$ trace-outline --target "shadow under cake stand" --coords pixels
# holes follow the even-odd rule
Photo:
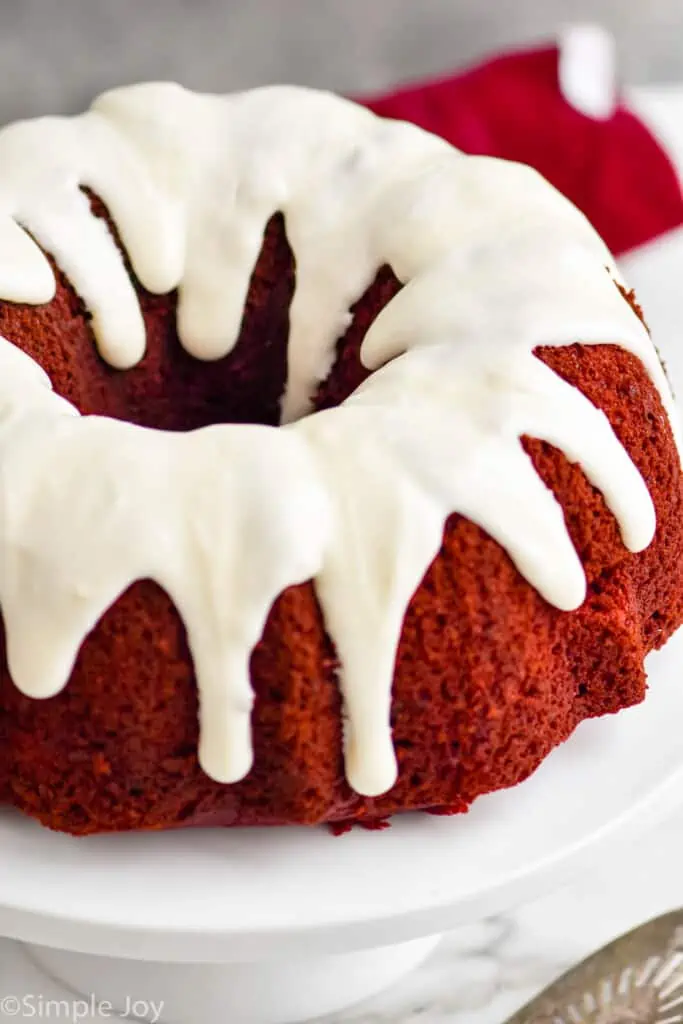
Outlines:
[[[94,995],[122,1008],[137,1000],[164,1003],[164,1024],[283,1024],[337,1011],[388,986],[430,954],[442,932],[512,907],[559,883],[607,847],[633,840],[645,827],[683,802],[683,744],[679,735],[683,713],[683,629],[664,649],[648,659],[651,689],[646,703],[612,718],[583,723],[568,742],[552,754],[531,779],[516,788],[480,799],[468,815],[451,819],[409,814],[381,833],[356,830],[337,839],[323,829],[190,830],[173,833],[107,836],[77,840],[50,832],[13,812],[0,813],[0,934],[29,944],[33,960],[72,991]]]

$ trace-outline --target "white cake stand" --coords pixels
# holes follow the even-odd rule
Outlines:
[[[325,830],[217,830],[75,839],[51,833],[9,811],[0,816],[0,934],[31,944],[30,954],[47,972],[76,992],[96,995],[125,1010],[135,1002],[163,1003],[165,1024],[283,1024],[338,1010],[387,986],[429,954],[443,931],[510,907],[562,881],[607,844],[627,843],[653,820],[683,801],[683,634],[681,630],[665,650],[649,659],[651,691],[645,704],[615,717],[586,723],[523,786],[481,799],[467,816],[451,819],[409,815],[381,834],[356,831],[336,839]]]

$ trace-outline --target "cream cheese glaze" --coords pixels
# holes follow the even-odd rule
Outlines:
[[[345,714],[345,767],[350,786],[368,797],[388,790],[397,777],[390,722],[395,655],[408,602],[440,548],[445,520],[453,511],[469,517],[501,544],[524,577],[554,606],[571,611],[585,599],[585,577],[557,501],[537,475],[519,440],[525,434],[549,441],[581,466],[617,518],[626,548],[641,551],[653,538],[656,517],[648,490],[603,413],[532,354],[537,345],[618,344],[642,360],[675,427],[669,388],[647,332],[618,290],[612,257],[583,216],[530,168],[491,159],[467,157],[413,126],[383,120],[340,97],[279,86],[225,97],[194,95],[174,85],[152,84],[107,93],[82,117],[21,123],[0,131],[0,299],[38,304],[52,300],[56,282],[41,248],[53,255],[89,309],[101,358],[122,371],[140,361],[145,351],[144,325],[134,288],[105,222],[94,217],[81,187],[91,188],[107,204],[140,282],[153,293],[179,290],[179,336],[190,354],[207,361],[227,355],[238,337],[248,286],[269,218],[281,211],[297,264],[281,428],[223,424],[186,434],[164,433],[97,416],[83,416],[53,392],[41,368],[0,338],[0,596],[11,676],[22,693],[37,698],[53,695],[66,685],[84,637],[121,593],[137,579],[152,578],[170,594],[186,625],[200,694],[200,764],[209,775],[226,784],[244,777],[252,763],[249,659],[275,598],[288,586],[313,578],[329,633],[338,649]],[[309,416],[312,394],[330,368],[351,307],[386,263],[405,285],[368,330],[360,355],[375,372],[341,407]]]

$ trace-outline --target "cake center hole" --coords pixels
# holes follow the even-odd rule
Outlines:
[[[147,351],[138,365],[126,371],[114,370],[99,357],[90,325],[90,316],[63,273],[53,264],[57,280],[57,296],[48,306],[32,307],[0,303],[0,334],[24,350],[46,370],[56,391],[72,403],[83,415],[104,415],[146,427],[172,431],[189,431],[220,423],[280,424],[281,400],[286,386],[289,311],[296,280],[295,258],[288,243],[283,216],[277,214],[267,224],[262,249],[252,275],[238,341],[226,358],[211,362],[198,361],[183,349],[176,330],[177,295],[153,296],[134,281],[146,329]],[[339,340],[332,371],[312,397],[314,409],[327,408],[341,403],[368,376],[359,359],[362,340],[373,319],[401,287],[389,268],[382,268],[372,286],[352,309],[353,320],[344,337]],[[119,247],[123,250],[114,225],[98,198],[90,197],[94,214],[106,220]]]

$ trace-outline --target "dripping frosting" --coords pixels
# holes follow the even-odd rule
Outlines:
[[[145,352],[144,324],[133,284],[106,224],[92,215],[83,187],[99,195],[112,216],[138,280],[154,294],[178,290],[178,334],[185,349],[199,360],[218,360],[236,345],[251,275],[271,216],[282,212],[296,264],[281,428],[222,424],[186,434],[165,433],[98,416],[83,416],[53,392],[44,371],[10,343],[0,338],[0,593],[11,676],[24,695],[48,698],[65,687],[84,638],[131,583],[149,577],[166,590],[185,621],[200,697],[200,764],[210,776],[226,784],[242,778],[252,765],[250,657],[275,599],[286,587],[312,579],[340,661],[339,683],[345,706],[345,767],[350,786],[368,797],[388,790],[397,778],[390,723],[394,661],[407,605],[441,546],[445,519],[456,511],[486,529],[549,604],[575,610],[585,598],[585,575],[555,496],[541,481],[519,440],[524,434],[548,441],[580,465],[616,517],[627,549],[640,552],[653,538],[656,517],[648,490],[603,413],[533,355],[538,345],[618,344],[642,360],[676,429],[670,393],[647,331],[615,286],[618,275],[608,250],[581,214],[530,168],[488,158],[467,157],[412,125],[386,121],[347,101],[309,90],[275,87],[224,97],[195,95],[173,85],[144,85],[105,94],[84,116],[24,122],[0,131],[0,299],[45,304],[55,295],[55,279],[43,251],[51,253],[85,303],[101,358],[122,371],[139,363]],[[329,371],[353,306],[386,263],[405,286],[370,327],[360,351],[365,366],[376,371],[345,403],[309,416],[316,387]]]

